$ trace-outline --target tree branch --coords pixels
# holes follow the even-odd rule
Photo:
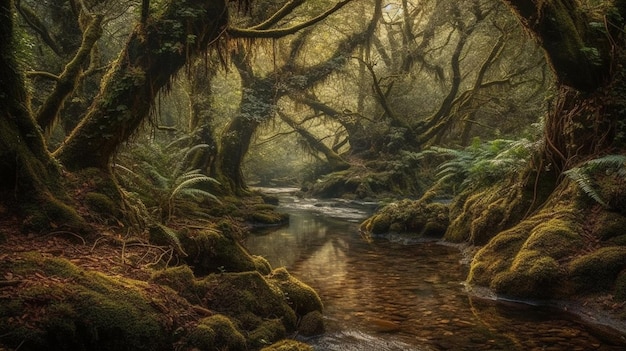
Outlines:
[[[227,32],[231,38],[275,38],[273,39],[284,37],[295,33],[302,29],[313,25],[323,20],[343,7],[353,0],[342,0],[330,9],[316,17],[306,22],[291,27],[268,30],[264,29],[260,30],[254,29],[244,29],[232,27],[228,28]]]

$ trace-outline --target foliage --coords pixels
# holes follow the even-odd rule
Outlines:
[[[626,155],[621,155],[612,154],[589,160],[576,167],[569,170],[564,173],[568,178],[575,182],[578,186],[585,194],[598,203],[607,208],[611,207],[608,200],[603,198],[600,191],[600,186],[593,179],[593,175],[602,171],[607,175],[614,175],[619,179],[626,180]]]
[[[513,140],[498,139],[486,142],[475,139],[472,145],[461,150],[438,147],[432,147],[419,153],[418,156],[422,158],[429,156],[448,159],[437,167],[437,179],[436,187],[456,193],[469,189],[476,189],[497,182],[512,173],[521,171],[528,163],[533,153],[540,145],[536,142],[532,142],[527,139]]]
[[[127,155],[129,163],[133,162],[132,166],[125,166],[121,164],[115,164],[114,168],[121,178],[123,186],[138,193],[156,220],[163,222],[169,221],[175,213],[176,209],[182,207],[200,203],[204,200],[209,200],[220,203],[219,199],[209,191],[211,185],[218,184],[217,180],[202,173],[197,169],[188,169],[190,162],[196,153],[210,146],[203,144],[177,149],[172,146],[163,146],[159,143],[154,141],[149,143],[142,143],[135,145],[132,156]],[[195,208],[193,215],[203,215],[199,208]]]

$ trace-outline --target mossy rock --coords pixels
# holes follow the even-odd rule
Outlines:
[[[403,233],[425,237],[442,237],[446,231],[449,224],[449,209],[447,205],[439,203],[428,203],[423,201],[403,200],[398,202],[389,204],[367,219],[361,224],[360,229],[365,232],[375,234],[380,234],[392,232],[399,233]]]
[[[115,203],[113,199],[106,195],[102,193],[98,192],[89,192],[85,194],[84,200],[89,209],[99,214],[104,215],[108,215],[117,218],[120,216],[119,205]]]
[[[253,330],[259,327],[264,320],[271,319],[280,319],[287,331],[295,331],[296,321],[296,315],[287,302],[286,295],[276,285],[269,282],[258,271],[248,271],[250,272],[211,274],[196,282],[196,291],[205,303],[206,307],[235,318],[241,323],[241,327],[246,330]]]
[[[286,331],[284,326],[280,320],[274,319],[264,321],[255,329],[247,334],[247,345],[254,349],[258,349],[285,338],[286,336]]]
[[[599,224],[597,227],[597,231],[596,235],[603,240],[610,240],[622,236],[626,235],[626,217],[618,213],[608,211],[604,211],[598,220]]]
[[[217,314],[203,319],[189,332],[182,343],[189,349],[210,350],[247,350],[245,338],[230,319],[226,316]]]
[[[303,316],[298,326],[298,331],[300,335],[306,336],[310,336],[319,335],[325,332],[325,327],[322,313],[319,311],[312,311]]]
[[[163,302],[155,300],[153,292],[158,288],[160,297],[169,304],[177,303],[182,310],[189,306],[171,290],[161,289],[143,282],[117,277],[110,277],[98,272],[85,271],[65,259],[48,257],[35,253],[24,253],[0,264],[0,273],[3,277],[8,272],[25,278],[29,283],[18,290],[18,294],[11,299],[0,299],[0,331],[5,346],[29,350],[165,350],[171,348],[173,330],[163,315],[163,311],[155,307]]]
[[[278,342],[260,350],[263,351],[314,351],[313,347],[298,341],[289,339],[285,339]]]
[[[521,249],[522,251],[526,250],[531,251],[539,251],[552,258],[559,259],[569,256],[581,249],[582,243],[581,236],[577,233],[581,230],[576,228],[576,224],[571,221],[567,221],[559,218],[553,218],[545,222],[539,224],[531,231],[530,236],[526,241]]]
[[[220,272],[243,272],[256,270],[258,264],[260,268],[264,264],[260,264],[235,240],[215,230],[203,230],[201,231],[191,231],[181,232],[180,241],[183,249],[187,256],[184,260],[194,269],[194,273],[199,276]]]
[[[603,247],[591,253],[590,253],[572,260],[569,265],[569,273],[574,284],[577,292],[581,293],[594,292],[612,288],[618,275],[626,266],[626,247],[620,246]]]
[[[189,266],[185,265],[171,267],[163,270],[157,271],[152,274],[151,281],[157,284],[169,287],[181,294],[193,291],[195,278],[193,272]]]
[[[268,276],[268,280],[280,288],[284,295],[288,303],[298,316],[303,316],[311,312],[316,311],[322,312],[323,308],[323,304],[319,296],[312,288],[301,281],[291,276],[285,268],[277,268]]]
[[[160,224],[156,224],[149,227],[148,234],[150,243],[161,246],[166,246],[172,248],[177,255],[181,257],[188,257],[181,244],[178,233],[172,229],[166,226]]]
[[[553,296],[560,286],[563,275],[557,262],[552,258],[535,251],[522,251],[515,259],[510,270],[497,274],[492,281],[490,286],[497,294],[511,297],[528,298],[549,298]]]

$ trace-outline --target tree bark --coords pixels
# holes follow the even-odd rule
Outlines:
[[[14,25],[11,0],[0,0],[0,206],[4,206],[21,214],[25,219],[24,225],[34,230],[41,230],[52,225],[76,228],[83,227],[84,223],[74,210],[58,199],[64,197],[61,185],[60,171],[45,147],[43,137],[30,111],[28,94],[22,76],[17,67],[14,55],[15,51],[13,45]]]
[[[149,19],[146,24],[137,26],[113,67],[106,77],[100,92],[85,117],[55,154],[68,169],[75,170],[91,167],[106,169],[113,155],[122,143],[128,140],[148,116],[157,92],[170,83],[176,73],[195,55],[206,50],[208,45],[214,43],[225,29],[227,22],[227,8],[224,0],[187,0],[183,1],[170,1],[158,17]]]
[[[626,3],[622,1],[615,2],[617,17],[608,13],[602,17],[596,19],[590,10],[565,0],[553,0],[534,2],[523,0],[503,0],[517,15],[523,25],[532,33],[543,48],[560,85],[559,93],[545,122],[544,143],[545,164],[549,164],[559,173],[568,169],[585,159],[614,147],[615,136],[623,133],[623,116],[624,105],[614,92],[624,90],[623,69],[618,65],[624,50],[620,33],[626,13]],[[591,23],[602,24],[603,30],[591,27]]]

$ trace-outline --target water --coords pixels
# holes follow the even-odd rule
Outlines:
[[[467,273],[467,268],[459,247],[431,241],[410,241],[393,238],[366,240],[358,233],[358,223],[371,212],[371,204],[358,204],[347,202],[322,202],[281,195],[281,209],[291,214],[289,226],[263,234],[251,235],[246,244],[251,253],[265,256],[274,267],[285,266],[293,274],[316,290],[324,302],[327,334],[303,340],[318,350],[376,350],[612,350],[626,350],[626,343],[611,331],[607,333],[605,328],[584,323],[575,316],[550,307],[503,301],[469,294],[463,283]]]

